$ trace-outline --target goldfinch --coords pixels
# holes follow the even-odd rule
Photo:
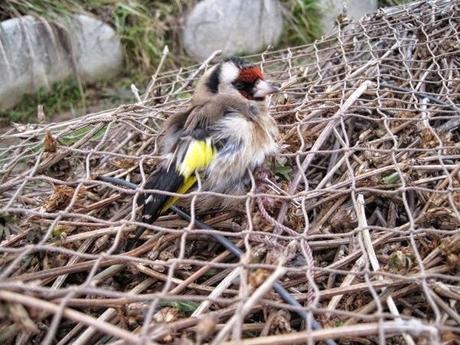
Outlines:
[[[266,97],[278,91],[277,87],[266,81],[260,68],[240,58],[233,57],[226,59],[206,72],[198,82],[189,107],[186,111],[172,115],[165,124],[161,146],[162,153],[165,159],[147,180],[143,188],[181,193],[185,193],[197,185],[197,173],[201,182],[201,191],[210,191],[226,194],[242,194],[247,190],[249,183],[249,172],[262,165],[267,156],[275,153],[278,147],[277,142],[278,130],[275,120],[269,115]],[[151,224],[177,200],[164,194],[146,192],[138,197],[138,205],[143,205],[143,222]],[[196,204],[202,209],[228,206],[234,199],[203,195]],[[142,234],[143,229],[138,229],[134,241]]]

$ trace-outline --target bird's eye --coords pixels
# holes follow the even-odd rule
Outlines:
[[[247,83],[239,81],[235,81],[233,84],[236,89],[239,90],[243,90],[248,88],[248,87]]]
[[[241,95],[248,99],[253,99],[253,91],[255,83],[246,81],[237,80],[232,83],[235,88],[239,91]]]

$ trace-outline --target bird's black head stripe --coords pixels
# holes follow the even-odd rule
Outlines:
[[[251,66],[252,64],[246,60],[239,57],[234,56],[232,57],[231,57],[224,59],[224,62],[232,61],[239,69],[242,69]]]
[[[219,78],[221,67],[221,65],[218,65],[211,74],[206,84],[206,85],[208,89],[211,93],[217,93],[218,91],[219,82]]]

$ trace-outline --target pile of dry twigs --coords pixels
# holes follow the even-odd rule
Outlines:
[[[159,161],[157,142],[159,129],[165,118],[187,105],[195,81],[216,57],[201,65],[165,73],[158,71],[137,103],[61,123],[17,126],[3,135],[0,154],[0,344],[94,344],[147,342],[165,344],[285,344],[324,341],[341,344],[435,344],[459,341],[460,265],[460,9],[459,0],[421,2],[381,11],[358,22],[338,21],[336,33],[310,45],[254,56],[270,79],[282,82],[283,92],[271,99],[271,111],[280,126],[282,151],[266,166],[272,173],[255,179],[252,191],[244,196],[246,209],[193,215],[214,229],[194,224],[172,213],[162,217],[143,234],[144,243],[128,253],[119,251],[127,237],[140,224],[134,200],[140,190],[95,179],[102,175],[141,184]],[[214,239],[218,234],[228,239],[244,253],[239,259]],[[287,301],[272,290],[276,281],[298,304]]]

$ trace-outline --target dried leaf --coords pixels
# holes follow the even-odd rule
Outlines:
[[[53,228],[52,233],[53,237],[56,238],[64,239],[66,237],[72,232],[76,229],[76,226],[69,225],[65,224],[58,224],[57,226]]]
[[[456,235],[452,236],[442,239],[440,247],[441,252],[447,257],[447,263],[453,268],[460,270],[460,235]]]
[[[215,330],[216,329],[217,321],[218,321],[216,317],[212,315],[205,315],[199,322],[196,327],[196,332],[198,340],[199,339],[204,340],[210,336]]]
[[[153,318],[156,322],[161,323],[169,323],[174,321],[178,319],[180,313],[179,309],[172,307],[164,307],[154,314]]]
[[[277,311],[274,317],[272,325],[270,334],[285,334],[293,331],[292,330],[290,323],[291,318],[289,312],[288,312],[284,310],[281,310]]]
[[[50,212],[64,209],[68,205],[72,198],[75,190],[71,186],[60,185],[54,187],[53,194],[45,201],[44,206],[44,211]]]
[[[270,271],[269,271],[265,269],[257,269],[249,273],[249,285],[254,289],[255,289],[261,285],[267,278],[270,274]]]
[[[132,159],[127,158],[125,159],[115,159],[110,162],[110,164],[117,168],[122,169],[129,169],[136,165],[137,163],[136,161]]]
[[[411,269],[413,262],[410,256],[405,254],[402,250],[398,250],[396,251],[390,255],[389,262],[388,264],[391,272],[398,273],[405,273],[407,272]]]
[[[56,152],[57,149],[56,142],[52,135],[50,131],[47,131],[45,135],[44,141],[43,146],[44,144],[44,151],[47,152],[53,153]]]

